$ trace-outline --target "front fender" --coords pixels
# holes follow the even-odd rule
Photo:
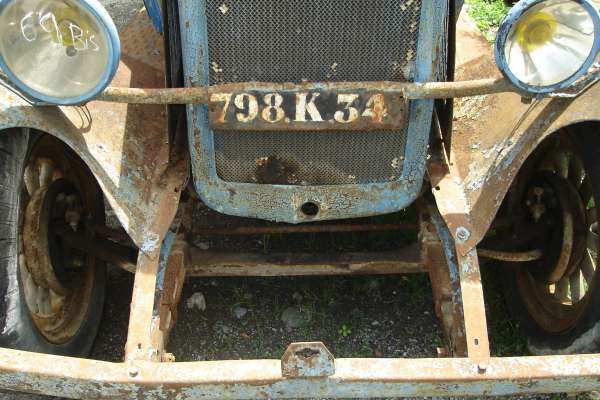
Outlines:
[[[523,103],[520,96],[510,93],[503,93],[455,100],[455,119],[446,168],[431,168],[430,173],[435,198],[441,213],[456,241],[458,249],[463,255],[477,245],[486,233],[502,202],[511,183],[525,160],[544,138],[562,128],[582,121],[600,121],[600,108],[597,103],[600,98],[600,84],[597,83],[576,99],[546,99],[528,104]],[[478,31],[463,16],[457,32],[457,80],[474,79],[499,75],[489,45]]]
[[[17,127],[36,129],[55,136],[72,148],[87,165],[95,177],[122,225],[136,244],[144,251],[153,251],[160,245],[160,241],[170,222],[170,218],[155,218],[167,204],[177,204],[180,190],[187,174],[186,165],[170,166],[169,153],[169,139],[166,124],[166,108],[162,106],[122,104],[99,102],[91,102],[84,106],[70,107],[33,107],[19,95],[0,85],[0,130]],[[140,12],[120,34],[122,40],[123,56],[117,73],[111,85],[122,87],[165,87],[162,48],[162,38],[156,33],[145,15]]]

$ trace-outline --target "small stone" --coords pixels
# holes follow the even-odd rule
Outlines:
[[[205,311],[206,309],[206,301],[204,296],[203,293],[199,292],[196,292],[186,300],[186,305],[189,310],[197,309],[201,311]]]
[[[372,321],[371,325],[374,326],[378,326],[379,324],[379,322],[375,320],[376,321]]]
[[[207,250],[211,247],[210,246],[208,243],[204,242],[199,242],[196,246],[202,250]]]
[[[239,319],[243,318],[247,313],[248,311],[248,309],[244,307],[239,306],[235,306],[233,310],[233,313],[236,318]]]
[[[285,325],[288,330],[294,329],[302,326],[308,323],[311,319],[310,312],[304,309],[299,306],[292,306],[284,310],[282,314],[281,319]]]

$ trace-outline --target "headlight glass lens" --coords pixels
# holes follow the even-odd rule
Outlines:
[[[581,2],[570,0],[546,0],[533,5],[524,11],[508,31],[503,49],[506,66],[515,78],[527,85],[538,87],[547,87],[559,84],[569,79],[581,71],[583,65],[588,61],[597,41],[597,20],[597,14],[592,13]]]
[[[8,2],[0,11],[0,55],[7,73],[23,91],[35,98],[59,104],[85,100],[103,89],[102,84],[109,82],[116,69],[115,52],[119,53],[118,36],[115,44],[114,23],[111,28],[112,21],[99,18],[89,7],[77,0],[16,0]]]

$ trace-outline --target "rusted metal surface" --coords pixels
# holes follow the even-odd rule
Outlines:
[[[282,356],[281,365],[282,375],[287,378],[321,378],[330,376],[335,374],[335,360],[333,356],[322,342],[299,342],[290,344]]]
[[[582,121],[600,121],[600,110],[597,106],[597,100],[600,96],[600,84],[595,83],[575,99],[563,99],[559,98],[535,100],[529,104],[524,103],[518,94],[508,93],[481,95],[455,101],[455,117],[452,140],[449,151],[449,163],[446,168],[430,168],[430,175],[437,204],[455,239],[460,253],[465,254],[476,246],[486,233],[510,185],[526,158],[544,138],[563,127]],[[458,26],[456,80],[466,80],[499,75],[494,63],[489,45],[472,23],[463,17]],[[463,240],[459,240],[458,232],[463,232]]]
[[[175,239],[170,252],[167,268],[164,275],[162,286],[159,290],[158,310],[157,311],[160,324],[159,326],[161,331],[165,332],[166,339],[170,331],[174,326],[177,320],[177,310],[180,299],[186,272],[185,267],[189,263],[186,244],[181,237],[177,236]]]
[[[136,244],[145,251],[154,251],[165,227],[152,226],[154,219],[150,217],[158,212],[162,201],[176,202],[179,196],[178,192],[187,176],[186,160],[175,166],[169,158],[169,142],[166,127],[166,109],[162,106],[124,104],[93,102],[81,107],[33,107],[22,97],[0,85],[0,129],[15,127],[28,127],[37,129],[60,138],[79,155],[91,170],[120,221]],[[112,84],[121,87],[161,87],[164,83],[162,48],[162,38],[155,33],[146,16],[141,12],[121,34],[123,54],[119,69]]]
[[[23,296],[32,321],[40,334],[48,341],[55,344],[62,344],[71,340],[80,329],[88,312],[94,289],[94,282],[102,271],[98,260],[88,253],[74,252],[63,243],[56,240],[55,231],[57,221],[61,221],[68,231],[81,233],[83,218],[95,223],[105,212],[99,201],[101,195],[78,160],[74,159],[63,144],[53,138],[47,136],[37,139],[24,162],[23,180],[25,193],[21,202],[22,222],[19,227],[18,264],[19,279],[22,284]]]
[[[427,264],[422,261],[415,246],[395,251],[359,253],[319,254],[309,253],[273,253],[266,255],[258,253],[238,253],[202,250],[192,247],[187,243],[180,241],[179,246],[182,258],[186,260],[183,264],[186,277],[201,277],[218,276],[222,277],[247,276],[291,276],[336,275],[393,274],[418,273],[427,272]],[[112,262],[117,266],[131,273],[136,273],[136,264],[130,262],[125,249],[119,246],[113,248],[109,241],[105,241],[95,246],[90,247],[90,243],[81,243],[77,241],[71,246],[88,250],[92,254],[101,259]],[[114,249],[116,253],[107,254],[108,249]],[[69,239],[74,235],[68,234]]]
[[[261,82],[248,82],[232,84],[215,85],[210,87],[160,88],[109,87],[95,99],[99,101],[120,103],[143,104],[209,104],[210,94],[229,92],[259,91],[269,93],[280,91],[294,91],[315,92],[320,90],[331,91],[375,91],[396,94],[406,99],[458,98],[508,92],[521,93],[509,82],[503,78],[482,78],[462,81],[414,83],[384,81],[372,82],[368,81],[358,82],[315,82],[294,84],[289,82],[281,84]]]
[[[553,356],[488,359],[485,370],[474,360],[462,358],[424,359],[335,359],[335,374],[321,378],[285,378],[282,373],[280,360],[222,361],[159,364],[142,361],[120,364],[30,353],[3,349],[0,353],[0,388],[73,398],[139,399],[180,399],[211,398],[234,399],[326,397],[351,398],[369,398],[375,393],[380,397],[425,396],[463,396],[502,395],[522,393],[579,392],[597,390],[600,376],[600,364],[596,355]]]
[[[116,243],[112,241],[72,231],[68,226],[54,228],[56,234],[60,235],[65,241],[69,248],[77,249],[130,272],[135,272],[136,264],[135,252],[132,248]]]
[[[479,249],[478,247],[477,252],[480,258],[481,257],[502,261],[511,262],[525,262],[537,260],[541,259],[543,256],[543,250],[537,249],[526,251],[516,251],[512,252],[496,250],[486,249]]]
[[[176,310],[183,284],[184,274],[185,253],[180,240],[173,249],[176,235],[174,231],[169,230],[161,241],[160,256],[153,258],[140,251],[135,275],[125,353],[126,360],[144,360],[158,362],[172,359],[165,349],[170,331],[176,319]],[[177,203],[166,204],[162,212],[172,220],[175,216]]]
[[[429,276],[432,288],[435,311],[438,318],[441,323],[449,348],[450,356],[463,357],[467,356],[467,347],[463,319],[462,299],[460,295],[460,285],[455,254],[452,248],[451,237],[443,225],[441,217],[435,208],[430,204],[423,204],[420,212],[421,226],[419,234],[423,262],[425,263]]]
[[[125,360],[137,360],[160,361],[164,348],[164,341],[158,326],[154,321],[153,311],[155,302],[155,292],[157,281],[157,276],[159,269],[159,259],[150,257],[144,253],[140,252],[138,258],[135,275],[131,304],[127,338],[125,349]]]
[[[436,303],[436,312],[439,316],[454,353],[459,356],[464,356],[481,361],[481,366],[485,371],[486,359],[490,357],[490,352],[482,285],[477,254],[475,250],[463,255],[456,251],[456,243],[452,238],[450,233],[433,204],[427,204],[421,215],[424,224],[420,234],[426,260],[431,263],[428,267],[430,275]],[[435,235],[428,225],[428,218],[435,227]],[[437,245],[434,235],[439,239]],[[443,253],[445,260],[441,259]]]
[[[467,354],[469,358],[480,359],[485,359],[490,357],[490,351],[483,291],[477,253],[474,249],[464,255],[457,253],[457,259],[460,283],[462,307],[464,322],[465,339],[467,346]]]
[[[95,99],[97,101],[117,103],[142,104],[158,105],[167,104],[208,104],[209,95],[207,88],[140,88],[118,87],[112,86],[106,88],[104,92]]]
[[[257,253],[241,253],[206,251],[193,248],[189,250],[190,261],[186,269],[187,276],[285,276],[322,275],[377,274],[412,273],[425,272],[417,247],[410,247],[399,251],[380,252],[325,254],[301,253],[277,253],[264,255]]]
[[[406,230],[418,229],[418,225],[406,223],[398,223],[394,224],[342,224],[298,225],[251,226],[227,227],[213,227],[193,226],[192,233],[196,235],[248,235],[271,234],[308,233],[339,232],[358,232],[381,231]]]

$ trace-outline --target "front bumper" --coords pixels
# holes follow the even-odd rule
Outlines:
[[[208,398],[233,399],[331,397],[344,398],[419,396],[435,396],[502,395],[526,393],[577,392],[596,390],[600,387],[600,358],[596,355],[503,358],[492,358],[481,361],[466,358],[428,359],[335,359],[335,374],[327,377],[290,378],[282,376],[281,360],[221,361],[164,364],[148,362],[112,363],[29,353],[3,349],[0,353],[0,386],[5,389],[73,398],[164,399],[195,399]]]

